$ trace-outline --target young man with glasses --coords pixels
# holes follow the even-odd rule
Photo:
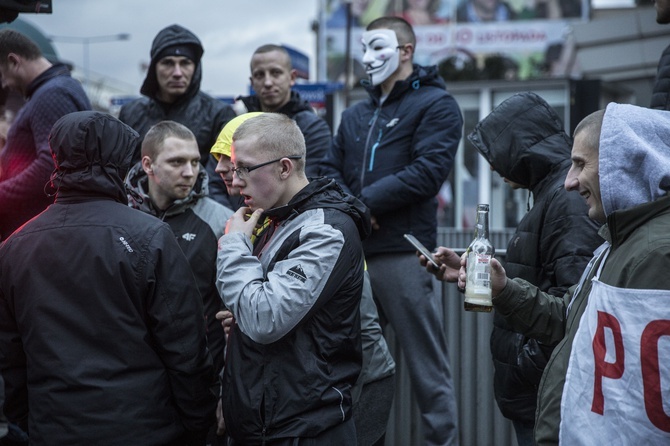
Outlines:
[[[357,442],[358,446],[384,445],[387,422],[394,395],[394,385],[395,363],[390,353],[380,325],[379,315],[373,299],[369,276],[366,271],[360,307],[361,315],[362,370],[352,391],[353,409],[353,416],[356,427]],[[239,189],[232,186],[233,170],[238,171],[231,162],[231,149],[233,136],[238,127],[247,120],[263,112],[251,112],[238,116],[227,123],[210,152],[218,162],[216,169],[224,182],[230,197],[239,197]],[[234,316],[227,309],[216,314],[228,334]],[[219,407],[217,414],[219,422],[219,434],[223,435],[225,424]],[[259,233],[271,221],[266,218],[254,230]],[[253,244],[255,236],[251,236]]]
[[[370,234],[369,215],[360,201],[342,191],[334,181],[325,179],[307,180],[304,170],[305,144],[301,131],[295,122],[283,114],[267,113],[248,119],[235,131],[232,149],[232,184],[244,198],[244,205],[228,221],[225,234],[219,241],[217,284],[226,306],[233,314],[235,321],[228,339],[226,365],[223,376],[223,413],[232,445],[270,443],[274,445],[297,444],[296,439],[308,439],[315,444],[356,444],[356,434],[351,414],[352,403],[351,390],[361,370],[360,299],[363,283],[364,265],[361,239]],[[252,242],[252,235],[261,217],[271,222]]]

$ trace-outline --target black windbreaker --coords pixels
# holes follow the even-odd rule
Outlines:
[[[560,297],[571,286],[577,283],[600,240],[597,234],[598,225],[588,217],[588,209],[582,197],[577,192],[567,192],[563,187],[565,178],[570,166],[571,140],[564,132],[562,123],[556,114],[543,99],[529,92],[515,95],[504,102],[476,126],[468,138],[501,176],[526,188],[532,193],[534,204],[520,222],[507,247],[505,266],[508,277],[525,279],[542,290]],[[509,419],[532,423],[535,418],[537,387],[553,347],[543,345],[511,330],[503,318],[496,314],[491,339],[491,350],[495,367],[494,386],[496,400],[503,415]]]
[[[57,168],[52,178],[57,191],[56,202],[0,245],[0,344],[2,372],[7,390],[5,409],[8,417],[29,431],[31,445],[88,445],[171,444],[184,435],[198,436],[212,424],[216,400],[209,387],[215,378],[205,341],[205,329],[200,299],[184,298],[199,293],[188,264],[167,223],[128,207],[123,182],[138,134],[109,115],[96,112],[80,112],[67,115],[56,123],[49,138]]]

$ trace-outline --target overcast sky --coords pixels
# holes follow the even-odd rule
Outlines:
[[[53,0],[53,14],[21,14],[20,18],[39,28],[45,35],[76,37],[91,37],[130,33],[130,40],[89,44],[89,65],[91,72],[101,73],[128,84],[134,93],[139,94],[139,88],[144,77],[140,67],[150,60],[149,54],[152,40],[162,28],[177,23],[189,29],[199,37],[204,46],[202,90],[217,96],[234,96],[248,92],[249,62],[252,53],[259,46],[267,43],[286,44],[306,53],[310,58],[313,72],[316,36],[311,29],[311,22],[317,18],[318,0],[82,0]],[[53,43],[59,56],[82,69],[84,56],[84,45],[80,43],[66,43],[56,39]]]

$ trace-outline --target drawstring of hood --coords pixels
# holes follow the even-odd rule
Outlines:
[[[134,190],[130,185],[126,183],[124,186],[125,189],[127,194],[138,206],[143,204],[144,203],[144,199],[141,194]]]
[[[45,184],[43,188],[45,195],[51,198],[57,195],[58,192],[62,183],[63,175],[62,171],[55,170],[51,175],[49,180]],[[52,190],[52,192],[47,192],[47,187],[50,187]],[[55,182],[58,179],[58,184],[56,187]]]

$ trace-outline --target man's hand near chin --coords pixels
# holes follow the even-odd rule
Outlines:
[[[225,234],[240,232],[245,233],[250,239],[264,209],[256,209],[253,213],[249,207],[241,207],[230,217],[226,224]]]

